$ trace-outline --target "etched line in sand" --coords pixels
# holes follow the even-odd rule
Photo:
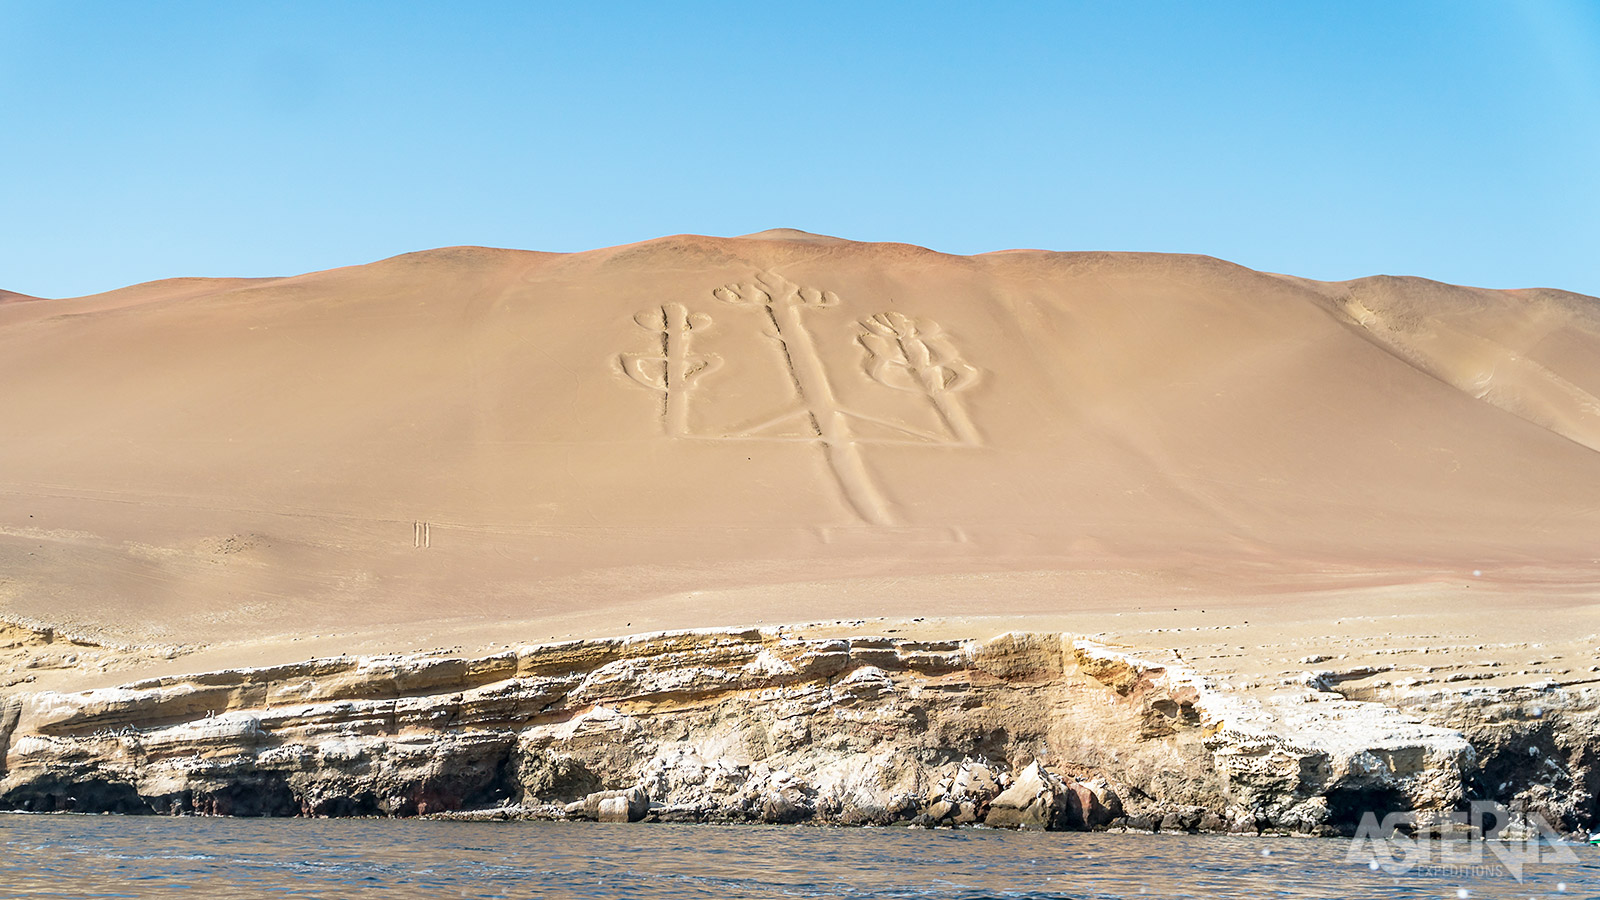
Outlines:
[[[889,311],[861,320],[857,340],[867,351],[864,369],[870,381],[900,393],[923,396],[933,409],[935,425],[920,427],[847,408],[837,397],[827,366],[806,321],[806,313],[839,307],[841,300],[833,291],[801,286],[771,271],[756,274],[751,281],[714,288],[712,296],[725,304],[758,311],[764,322],[763,334],[773,341],[794,394],[780,411],[718,433],[694,433],[689,423],[689,402],[699,379],[720,367],[721,357],[692,352],[691,337],[711,326],[711,318],[674,302],[641,312],[633,318],[637,325],[659,335],[659,348],[645,353],[622,353],[617,359],[625,376],[637,384],[663,394],[660,416],[666,436],[707,440],[802,442],[819,444],[828,471],[852,514],[869,525],[894,525],[893,507],[871,475],[861,449],[865,444],[927,446],[979,447],[983,440],[957,394],[976,383],[982,371],[963,360],[937,323]],[[905,409],[919,419],[927,419],[918,401],[907,400]]]
[[[688,398],[695,380],[719,367],[722,359],[713,355],[697,355],[690,352],[691,333],[708,329],[712,320],[704,313],[690,313],[683,304],[671,303],[637,313],[633,320],[641,327],[660,335],[659,353],[624,353],[619,358],[624,374],[640,385],[658,391],[663,395],[661,418],[668,436],[688,436]]]

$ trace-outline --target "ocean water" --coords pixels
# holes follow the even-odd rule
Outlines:
[[[433,897],[438,898],[946,898],[952,900],[1070,898],[1600,898],[1600,848],[1572,846],[1572,857],[1553,859],[1550,847],[1522,867],[1520,880],[1481,845],[1419,848],[1405,871],[1373,869],[1370,852],[1351,854],[1351,841],[1331,839],[1005,832],[1001,831],[512,822],[471,823],[415,820],[268,820],[0,814],[0,897],[59,898]]]

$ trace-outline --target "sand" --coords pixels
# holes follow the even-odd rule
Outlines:
[[[342,653],[525,642],[695,626],[865,620],[849,627],[987,635],[1015,628],[1061,629],[1178,648],[1197,665],[1246,683],[1286,678],[1305,668],[1402,664],[1409,677],[1584,678],[1600,646],[1600,300],[1554,290],[1488,291],[1401,277],[1318,283],[1193,256],[1015,251],[964,257],[781,230],[736,239],[682,236],[570,255],[456,247],[282,279],[171,279],[88,297],[44,301],[0,293],[0,619],[57,626],[106,645],[184,648],[104,654],[105,673],[72,670],[78,682]]]

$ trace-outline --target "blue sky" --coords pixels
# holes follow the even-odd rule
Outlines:
[[[92,3],[0,1],[0,289],[64,297],[172,275],[286,275],[455,243],[573,251],[682,232],[732,235],[785,225],[857,239],[907,241],[958,254],[1021,247],[1201,252],[1262,269],[1333,280],[1390,272],[1493,287],[1552,286],[1600,295],[1600,2],[946,3],[380,3]]]

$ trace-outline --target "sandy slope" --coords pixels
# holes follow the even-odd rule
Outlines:
[[[63,624],[116,640],[230,644],[213,654],[306,656],[308,644],[368,648],[622,632],[678,626],[885,616],[945,618],[989,631],[1021,623],[1147,636],[1185,627],[1197,654],[1212,630],[1249,627],[1251,649],[1407,641],[1449,628],[1463,645],[1537,643],[1539,629],[1592,650],[1600,549],[1600,300],[1551,290],[1493,292],[1393,277],[1330,284],[1260,273],[1205,257],[1020,251],[965,257],[781,231],[734,239],[682,236],[571,255],[456,247],[283,279],[174,279],[72,300],[0,303],[0,617]]]

